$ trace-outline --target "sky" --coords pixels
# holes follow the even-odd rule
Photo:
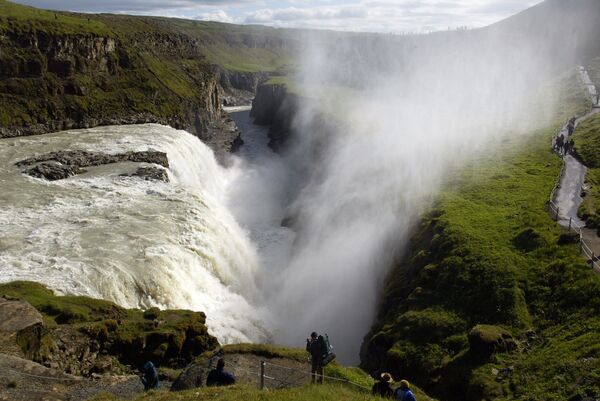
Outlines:
[[[485,26],[506,18],[540,2],[540,0],[285,0],[281,1],[265,0],[14,0],[17,2],[42,8],[84,12],[102,12],[165,16],[243,24],[257,24],[278,27],[311,28],[350,31],[398,33],[423,33],[450,29],[473,28]]]

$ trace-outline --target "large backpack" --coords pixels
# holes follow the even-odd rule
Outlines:
[[[333,352],[333,348],[329,341],[328,335],[326,333],[319,336],[317,340],[320,346],[323,353],[323,357],[322,359],[323,367],[329,363],[334,360],[336,356]]]

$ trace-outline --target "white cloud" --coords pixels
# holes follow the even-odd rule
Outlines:
[[[354,31],[387,32],[423,32],[467,27],[474,28],[491,24],[536,4],[541,0],[285,0],[281,1],[271,0],[17,0],[37,7],[88,12],[112,12],[183,17],[205,19],[226,22],[260,24],[283,27],[327,29]]]
[[[230,23],[234,23],[235,21],[232,17],[227,14],[228,13],[223,10],[219,9],[214,11],[202,13],[196,19],[208,21],[212,21]]]
[[[465,27],[473,28],[485,26],[507,17],[539,2],[538,0],[384,0],[363,0],[358,2],[345,4],[310,6],[301,7],[301,1],[295,1],[295,7],[258,9],[245,15],[244,23],[256,23],[282,27],[299,27],[381,32],[424,32]]]

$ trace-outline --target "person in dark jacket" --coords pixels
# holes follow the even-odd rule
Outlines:
[[[395,394],[395,399],[398,401],[416,401],[416,398],[414,394],[410,389],[409,381],[405,380],[401,380],[400,382],[400,386],[396,389]]]
[[[391,374],[387,373],[382,373],[379,379],[372,387],[372,394],[377,395],[384,398],[394,398],[394,392],[391,387],[393,380]]]
[[[325,351],[322,342],[318,340],[318,335],[316,332],[312,332],[310,338],[307,338],[306,351],[310,353],[311,357],[311,375],[312,383],[317,382],[323,384],[323,358]]]
[[[224,359],[220,358],[217,363],[217,367],[209,372],[206,382],[206,386],[222,386],[233,385],[236,381],[235,377],[231,373],[224,371],[225,363]]]
[[[143,375],[141,378],[145,391],[153,389],[158,388],[160,384],[157,371],[154,365],[151,361],[147,361],[143,368]]]

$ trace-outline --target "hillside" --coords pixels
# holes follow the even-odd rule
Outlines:
[[[41,10],[1,0],[0,8],[0,137],[36,134],[64,129],[126,123],[159,122],[194,133],[218,151],[234,149],[239,135],[221,112],[224,95],[235,102],[238,89],[245,96],[253,91],[260,80],[279,68],[287,61],[291,46],[277,30],[169,19],[106,15],[85,15]]]
[[[410,243],[408,253],[389,275],[376,323],[362,345],[362,367],[368,370],[387,369],[401,375],[407,375],[430,393],[448,400],[512,399],[521,400],[533,399],[564,400],[576,395],[597,395],[599,327],[600,281],[548,215],[544,207],[560,169],[560,160],[548,150],[551,137],[568,117],[590,107],[574,72],[555,83],[563,107],[552,126],[541,129],[528,139],[515,138],[501,145],[500,156],[488,155],[475,161],[450,183],[433,210],[425,217]]]

